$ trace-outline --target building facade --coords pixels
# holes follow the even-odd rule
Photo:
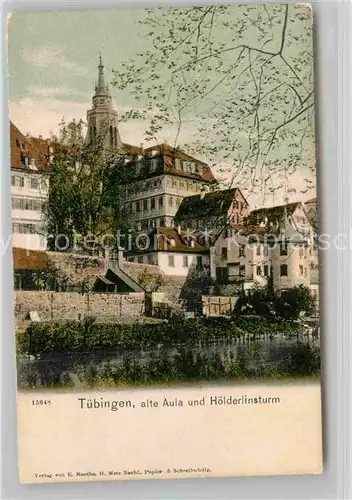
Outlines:
[[[234,188],[225,190],[213,190],[209,192],[204,191],[195,195],[184,198],[175,217],[175,222],[182,232],[191,231],[195,235],[206,232],[213,236],[217,236],[222,229],[242,223],[249,212],[249,205],[239,188]]]
[[[128,223],[130,227],[136,230],[145,230],[157,227],[175,227],[175,216],[184,198],[194,194],[212,190],[217,184],[209,166],[178,149],[174,149],[170,145],[162,144],[145,150],[136,156],[127,158],[124,166],[127,180],[121,194],[121,216]]]
[[[45,205],[48,199],[49,191],[49,167],[53,152],[49,143],[40,138],[25,137],[14,124],[10,122],[11,184],[12,218],[13,236],[12,243],[14,247],[36,250],[46,250],[47,234],[45,219]]]
[[[209,273],[210,265],[209,250],[205,247],[197,243],[192,239],[188,239],[181,236],[176,229],[170,228],[159,227],[150,232],[139,235],[136,240],[136,246],[134,250],[129,253],[128,260],[136,263],[158,266],[165,276],[178,277],[186,279],[191,273],[200,271]]]
[[[312,238],[312,229],[301,204],[298,203],[290,207],[273,207],[273,211],[278,218],[275,219],[269,209],[265,209],[266,217],[259,226],[249,225],[238,226],[222,231],[211,250],[211,276],[221,284],[231,284],[234,292],[242,292],[257,286],[262,287],[270,283],[277,292],[299,285],[303,285],[311,289],[313,295],[317,296],[318,280],[317,251],[314,238]],[[279,227],[274,228],[268,221],[274,221],[281,220]],[[248,218],[252,221],[260,222],[250,214]],[[283,219],[280,214],[281,209],[282,212]]]

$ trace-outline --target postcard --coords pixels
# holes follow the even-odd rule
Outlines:
[[[15,334],[16,347],[19,474],[22,483],[305,474],[322,472],[322,435],[320,390],[319,245],[314,122],[313,13],[309,4],[233,5],[15,13],[8,19],[10,163],[13,232],[12,237]]]

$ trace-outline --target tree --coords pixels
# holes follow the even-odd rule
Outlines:
[[[298,319],[301,314],[303,313],[308,316],[313,314],[316,309],[316,302],[309,289],[309,288],[302,285],[299,285],[284,291],[281,295],[276,297],[275,308],[278,315],[284,318],[293,319]]]
[[[82,122],[73,121],[67,124],[62,121],[59,136],[52,138],[54,157],[51,168],[49,199],[45,212],[47,221],[49,234],[54,235],[49,241],[49,246],[54,249],[67,249],[67,240],[72,245],[75,233],[85,237],[92,237],[96,240],[107,234],[113,235],[120,226],[119,215],[119,197],[126,170],[120,168],[123,157],[123,152],[106,149],[104,126],[96,137],[88,142],[84,140]],[[57,235],[62,235],[60,240]]]
[[[316,309],[316,302],[308,287],[300,285],[282,291],[280,295],[270,287],[257,287],[247,293],[242,295],[238,300],[234,311],[235,315],[240,315],[243,313],[253,313],[260,316],[276,316],[284,319],[291,320],[298,319],[303,312],[306,315],[312,315]]]
[[[159,274],[155,274],[144,268],[138,275],[138,282],[146,291],[151,292],[156,292],[168,284],[168,279],[165,275]]]
[[[263,192],[263,203],[269,194],[273,194],[285,184],[288,190],[295,191],[289,184],[290,175],[303,166],[314,171],[314,106],[312,38],[312,12],[306,5],[263,5],[199,6],[189,8],[149,9],[147,18],[142,20],[138,30],[146,39],[146,49],[124,64],[124,71],[116,70],[116,85],[122,89],[128,88],[138,101],[148,100],[144,109],[134,109],[121,119],[148,120],[148,126],[145,132],[145,140],[158,142],[164,131],[173,128],[175,148],[179,146],[184,127],[193,128],[194,140],[185,145],[198,156],[200,151],[226,180],[227,185],[235,183],[247,190],[247,195],[253,192]],[[308,178],[301,190],[302,195],[314,187]]]

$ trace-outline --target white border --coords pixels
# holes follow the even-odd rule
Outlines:
[[[2,411],[1,454],[2,458],[1,477],[1,499],[64,499],[83,498],[87,499],[132,498],[166,499],[197,498],[211,499],[230,498],[277,498],[352,499],[351,480],[351,436],[350,432],[351,412],[351,343],[352,325],[350,309],[351,303],[351,253],[349,248],[344,251],[332,249],[321,255],[322,273],[323,375],[324,437],[325,471],[321,476],[310,476],[189,480],[146,481],[107,483],[38,485],[26,486],[19,484],[17,474],[15,398],[15,356],[12,313],[13,304],[11,251],[1,257],[0,282],[1,286],[0,315]],[[352,140],[351,119],[351,5],[349,1],[313,2],[316,30],[316,61],[318,118],[319,188],[322,222],[321,231],[330,234],[350,234],[352,230],[351,205],[351,144]],[[5,37],[7,13],[17,11],[73,10],[89,8],[133,7],[190,4],[187,0],[159,1],[78,1],[4,0],[1,9],[2,15],[1,35],[2,74],[6,75],[6,50]],[[11,218],[8,159],[9,155],[8,138],[7,81],[3,76],[0,82],[2,93],[0,130],[1,150],[0,188],[0,229],[4,242],[11,231]],[[225,3],[217,1],[213,2],[197,1],[198,4]]]

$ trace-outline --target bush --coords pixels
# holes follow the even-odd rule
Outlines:
[[[278,351],[279,359],[273,361],[262,358],[253,364],[253,359],[240,350],[235,355],[232,351],[209,353],[200,351],[195,353],[181,346],[174,355],[164,351],[152,352],[147,359],[141,359],[138,353],[122,355],[118,361],[95,361],[88,357],[84,362],[71,360],[62,356],[55,359],[46,359],[20,365],[19,376],[19,386],[23,388],[46,387],[64,387],[73,386],[73,374],[77,376],[82,385],[88,387],[116,387],[122,385],[140,385],[160,383],[166,384],[174,382],[207,381],[273,378],[288,377],[300,377],[318,375],[320,368],[320,357],[319,348],[313,345],[298,342],[294,345]]]
[[[127,324],[99,324],[92,317],[82,323],[73,321],[62,324],[52,323],[31,323],[26,332],[22,332],[17,335],[17,349],[19,353],[32,355],[36,357],[45,356],[49,354],[83,354],[116,353],[121,350],[150,349],[160,346],[175,345],[188,345],[198,343],[208,343],[220,340],[228,341],[235,340],[247,334],[255,336],[268,335],[274,335],[279,332],[292,331],[298,328],[293,323],[259,317],[241,316],[233,319],[225,318],[202,318],[185,320],[178,318],[170,319],[168,323],[152,324],[141,323]]]

